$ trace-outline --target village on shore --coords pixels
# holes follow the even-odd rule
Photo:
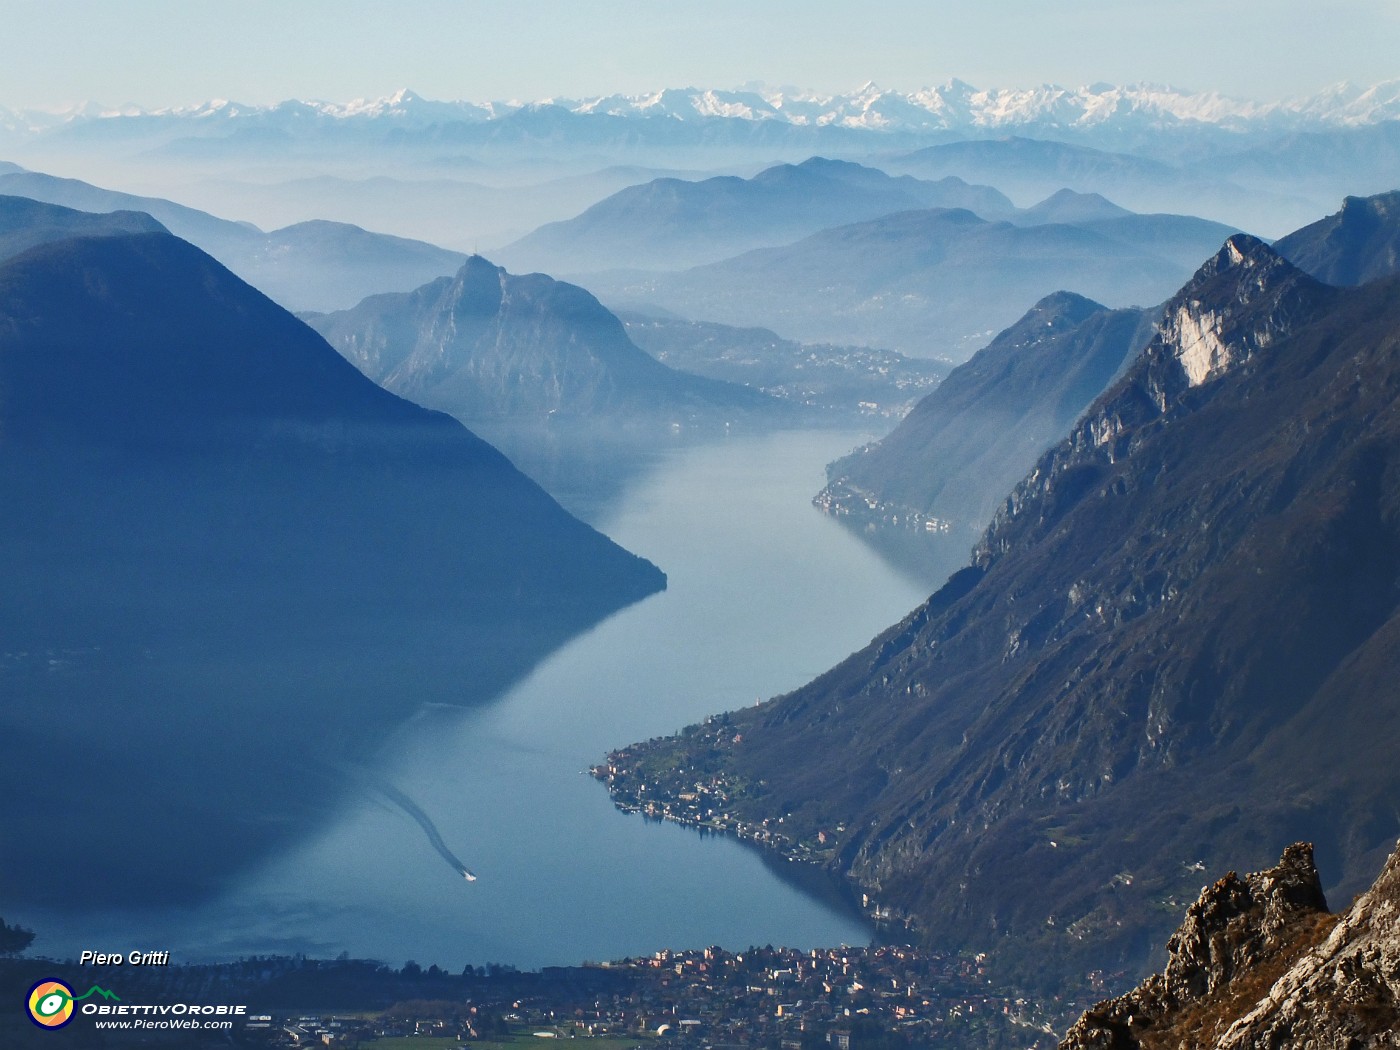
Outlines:
[[[934,1046],[1054,1046],[1054,1029],[1091,1002],[1038,1002],[994,991],[983,959],[891,945],[801,950],[767,946],[734,952],[718,948],[663,952],[619,961],[521,971],[507,965],[466,966],[459,974],[410,962],[398,970],[373,961],[274,957],[203,966],[174,966],[132,974],[121,990],[130,999],[247,1003],[248,1017],[231,1031],[208,1035],[209,1046],[270,1047],[416,1045],[392,1040],[422,1039],[421,1046],[476,1042],[491,1047],[556,1039],[593,1040],[597,1050],[622,1050],[626,1047],[765,1048],[772,1050],[850,1050]],[[33,974],[80,980],[78,966],[39,959],[0,960],[0,974],[20,980]],[[154,1034],[150,1045],[173,1045]]]

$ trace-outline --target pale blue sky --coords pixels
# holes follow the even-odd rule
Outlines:
[[[869,80],[904,91],[958,77],[981,87],[1150,81],[1268,101],[1313,91],[1343,79],[1365,84],[1400,77],[1400,0],[1328,3],[1321,0],[1006,0],[849,3],[845,0],[392,0],[33,0],[0,0],[0,107],[58,106],[86,100],[160,107],[224,97],[257,104],[293,97],[337,100],[385,95],[405,85],[430,98],[476,100],[633,92],[666,86],[733,87],[750,80],[840,92]]]

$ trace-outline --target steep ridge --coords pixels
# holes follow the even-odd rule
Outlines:
[[[0,406],[6,462],[17,478],[37,480],[52,490],[39,506],[61,507],[76,498],[43,481],[46,470],[83,474],[95,466],[140,477],[156,462],[177,475],[187,466],[244,472],[225,479],[269,495],[308,486],[294,504],[307,522],[276,518],[290,533],[238,536],[235,526],[215,519],[207,527],[226,542],[274,546],[312,523],[327,530],[322,554],[336,562],[350,555],[336,544],[370,542],[370,528],[426,530],[412,558],[360,550],[348,578],[366,582],[380,572],[436,582],[413,600],[432,596],[450,601],[454,586],[487,594],[503,572],[518,586],[574,596],[586,606],[594,602],[589,589],[615,573],[624,595],[640,596],[660,581],[653,570],[570,517],[490,447],[455,422],[380,390],[349,366],[315,333],[196,249],[166,233],[55,242],[24,253],[0,267],[3,309],[0,344]],[[314,491],[343,512],[359,500],[355,521],[325,520],[309,501]],[[478,553],[444,536],[427,541],[455,518],[462,535],[478,535]],[[4,518],[20,532],[34,526],[28,507],[11,502]],[[131,513],[152,515],[152,529],[166,509],[172,520],[186,521],[185,509],[131,505]],[[512,538],[511,568],[489,549],[487,537]],[[404,502],[390,509],[379,487],[396,490]],[[551,550],[575,547],[576,568]]]
[[[7,844],[0,893],[14,903],[172,901],[202,897],[320,821],[345,788],[323,765],[370,750],[422,703],[483,703],[567,638],[665,585],[661,572],[571,516],[493,448],[445,415],[420,408],[372,384],[310,329],[196,248],[166,233],[63,240],[36,247],[0,265],[0,673],[0,790],[12,803],[0,816],[0,840]],[[61,724],[63,748],[47,742]]]
[[[1117,374],[1112,358],[1125,367],[1130,355],[1148,343],[1155,312],[1141,312],[1142,329],[1128,332],[1126,311],[1113,324],[1104,318],[1085,321],[1083,328],[1066,331],[1061,314],[1046,315],[1049,304],[1066,301],[1062,292],[1045,300],[953,373],[888,436],[827,467],[830,483],[816,499],[817,506],[869,522],[887,523],[895,519],[915,527],[982,529],[1005,492],[1029,470],[1037,456],[1068,431],[1070,425]],[[1400,268],[1393,251],[1396,211],[1388,195],[1364,200],[1350,199],[1342,212],[1295,232],[1274,245],[1275,251],[1320,280],[1338,284],[1361,283],[1342,278],[1363,273],[1368,280],[1393,274]],[[1060,196],[1076,208],[1081,202]]]
[[[856,520],[903,524],[908,527],[966,533],[971,540],[985,527],[1003,497],[1096,398],[1151,336],[1151,311],[1109,310],[1081,296],[1059,291],[1045,298],[964,364],[955,369],[902,420],[888,436],[827,466],[829,483],[813,501],[825,511]]]
[[[1237,235],[1165,306],[1160,335],[1004,502],[967,568],[906,619],[808,686],[755,708],[715,718],[675,739],[625,749],[605,769],[622,804],[659,803],[687,820],[711,806],[727,825],[850,875],[891,915],[908,917],[931,940],[996,952],[1008,972],[1046,983],[1094,968],[1140,967],[1165,940],[1163,913],[1183,898],[1199,865],[1223,868],[1229,855],[1260,864],[1289,840],[1314,838],[1342,893],[1357,889],[1396,837],[1396,700],[1388,683],[1400,669],[1400,423],[1392,409],[1400,383],[1400,301],[1394,279],[1347,292],[1319,284],[1255,239]]]
[[[1098,1004],[1077,1021],[1060,1045],[1061,1050],[1131,1050],[1172,1047],[1199,1048],[1248,1048],[1264,1046],[1392,1046],[1394,1026],[1400,1022],[1400,851],[1393,853],[1376,882],[1340,916],[1328,916],[1310,845],[1302,843],[1289,847],[1276,867],[1240,878],[1232,872],[1204,890],[1169,943],[1166,968],[1123,996]]]
[[[1340,211],[1294,232],[1276,242],[1275,250],[1300,268],[1328,284],[1357,285],[1400,271],[1400,190],[1365,198],[1347,197]]]
[[[411,293],[373,296],[351,310],[307,319],[348,359],[385,388],[479,426],[500,420],[523,421],[606,419],[670,423],[707,415],[711,418],[786,410],[777,400],[745,387],[674,371],[633,345],[620,321],[585,290],[541,274],[513,275],[475,255],[451,278],[442,278]]]
[[[160,232],[166,228],[143,212],[119,211],[98,215],[19,197],[0,196],[0,260],[7,259],[37,245],[78,236]]]
[[[327,310],[347,307],[374,293],[408,289],[458,268],[465,256],[424,242],[371,232],[349,224],[320,221],[300,223],[268,233],[249,223],[229,221],[167,200],[112,191],[73,179],[62,179],[35,171],[0,172],[0,192],[91,212],[134,211],[151,215],[172,233],[197,245],[283,306],[295,310]]]
[[[785,244],[826,228],[872,219],[884,214],[933,207],[963,207],[989,219],[1002,219],[1015,211],[1011,201],[990,186],[972,186],[953,176],[932,183],[907,176],[895,177],[863,165],[814,157],[796,165],[786,164],[769,168],[749,179],[726,175],[693,182],[668,177],[621,190],[569,220],[547,225],[495,253],[507,266],[570,274],[610,269],[677,270],[730,257],[755,248]]]

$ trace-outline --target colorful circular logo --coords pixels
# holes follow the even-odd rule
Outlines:
[[[43,1028],[54,1029],[62,1027],[71,1021],[74,1011],[73,994],[71,988],[61,981],[49,979],[38,982],[30,990],[27,1001],[29,1014],[32,1021]]]

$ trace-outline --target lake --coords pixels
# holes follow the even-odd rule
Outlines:
[[[342,781],[341,802],[312,834],[241,874],[212,900],[176,907],[88,910],[79,903],[12,915],[42,933],[33,950],[56,957],[82,950],[171,950],[173,962],[295,952],[438,964],[450,970],[493,962],[533,968],[716,944],[735,949],[768,943],[800,948],[869,941],[873,932],[841,888],[732,840],[619,813],[586,769],[609,750],[801,686],[912,609],[967,552],[948,550],[946,564],[917,573],[904,572],[810,505],[827,463],[872,436],[847,430],[738,435],[702,444],[657,447],[610,500],[590,500],[588,491],[560,491],[560,499],[624,546],[666,570],[668,590],[630,607],[560,648],[494,702],[465,708],[434,702],[413,707],[414,681],[402,681],[408,716],[371,758],[355,765],[327,764],[318,775]],[[465,881],[433,845],[432,831],[479,879]]]

